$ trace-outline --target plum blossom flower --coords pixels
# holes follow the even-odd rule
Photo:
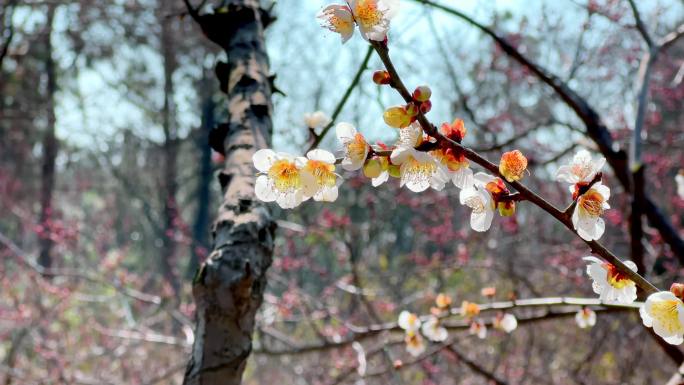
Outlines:
[[[678,196],[682,199],[684,199],[684,170],[680,170],[680,171],[675,177],[675,179],[677,187],[677,192]]]
[[[398,10],[399,4],[399,0],[351,0],[348,5],[334,4],[325,7],[317,16],[320,20],[321,26],[341,35],[343,44],[350,39],[353,34],[355,24],[359,25],[359,30],[363,38],[367,40],[383,41],[386,37],[389,28],[390,20],[394,17]]]
[[[446,340],[448,336],[447,330],[441,325],[439,320],[436,316],[431,316],[426,322],[422,324],[421,333],[427,338],[431,341],[436,342],[441,342]]]
[[[580,237],[588,241],[599,239],[603,234],[605,230],[605,223],[601,216],[605,210],[611,208],[607,202],[610,196],[610,189],[598,181],[586,192],[577,198],[577,203],[572,216],[572,222],[575,229]]]
[[[446,294],[442,293],[439,293],[435,299],[435,303],[438,309],[442,310],[446,310],[451,306],[452,302],[452,300],[450,296]]]
[[[504,178],[509,182],[513,182],[521,179],[526,171],[528,162],[526,157],[518,150],[507,152],[502,155],[499,166],[499,171]]]
[[[477,335],[477,337],[481,339],[485,339],[487,336],[487,328],[485,324],[482,320],[477,320],[479,321],[474,321],[470,324],[469,333],[472,335]]]
[[[479,306],[475,303],[470,302],[466,301],[463,301],[461,305],[461,315],[466,318],[471,318],[478,315],[480,312]]]
[[[393,165],[400,165],[400,186],[405,186],[415,192],[421,192],[430,187],[439,191],[443,189],[448,179],[447,169],[430,154],[416,150],[415,146],[419,145],[422,141],[423,132],[419,125],[413,123],[407,127],[399,130],[400,137],[395,148],[390,155],[390,159]]]
[[[304,186],[305,194],[317,201],[322,201],[331,202],[336,200],[338,196],[338,187],[342,182],[342,177],[335,173],[335,158],[333,154],[327,151],[319,149],[315,149],[308,152],[306,164],[302,168],[301,174],[306,177]]]
[[[650,295],[644,304],[640,309],[640,315],[645,326],[653,328],[654,332],[670,344],[677,345],[684,343],[684,304],[680,298],[670,291],[662,291]]]
[[[285,153],[277,153],[270,149],[263,149],[254,153],[253,158],[253,162],[255,167],[259,172],[255,185],[255,194],[259,200],[266,202],[271,202],[275,201],[281,207],[286,209],[296,207],[308,198],[305,192],[306,185],[312,182],[307,174],[302,170],[306,163],[306,159]]]
[[[317,16],[320,21],[321,26],[341,35],[342,43],[346,43],[352,36],[354,31],[354,19],[351,10],[347,5],[331,4],[324,8]]]
[[[637,289],[634,281],[628,278],[625,274],[618,271],[614,265],[607,262],[604,262],[592,256],[582,258],[589,263],[586,270],[587,274],[592,278],[593,282],[592,286],[595,293],[600,295],[600,300],[605,301],[615,301],[627,304],[634,302],[637,297]],[[638,267],[631,261],[624,261],[625,265],[632,270],[636,272]]]
[[[344,149],[344,157],[341,164],[344,169],[350,171],[354,171],[362,168],[367,157],[370,147],[369,145],[361,133],[357,132],[356,128],[348,123],[342,122],[336,125],[336,134]]]
[[[410,332],[414,332],[418,331],[421,326],[421,321],[419,317],[415,314],[405,310],[400,313],[398,320],[398,326],[404,330],[408,333]]]
[[[408,353],[415,357],[419,356],[425,351],[426,347],[424,341],[422,337],[419,333],[415,332],[407,332],[405,337],[406,349]]]
[[[349,2],[354,19],[359,26],[359,30],[363,38],[367,40],[380,41],[385,40],[390,24],[390,20],[395,16],[398,11],[399,5],[399,0],[352,0]]]
[[[463,154],[460,154],[452,148],[441,148],[436,150],[431,151],[430,154],[442,164],[446,169],[449,178],[456,187],[462,189],[473,184],[473,172],[469,167],[469,163]]]
[[[461,190],[459,197],[460,203],[467,206],[472,209],[470,220],[470,224],[472,229],[479,232],[487,231],[490,227],[493,218],[496,205],[491,192],[486,188],[490,182],[494,182],[497,178],[481,172],[479,172],[473,176],[474,184]]]
[[[332,121],[330,117],[326,115],[323,111],[316,111],[312,113],[304,113],[304,122],[308,128],[322,128],[328,125]]]
[[[516,329],[518,324],[516,317],[512,314],[507,313],[505,314],[501,314],[495,319],[493,324],[494,328],[499,329],[507,333],[511,333]]]
[[[583,329],[585,328],[589,328],[593,327],[596,323],[596,313],[589,308],[582,308],[576,313],[575,320],[578,326]]]
[[[562,166],[558,169],[556,176],[557,180],[566,182],[572,184],[584,183],[585,184],[591,182],[598,172],[600,172],[606,161],[604,157],[600,157],[595,160],[593,160],[590,153],[586,150],[579,150],[574,156],[570,164]]]

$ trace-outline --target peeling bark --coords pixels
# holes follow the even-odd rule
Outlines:
[[[271,88],[268,75],[268,62],[264,42],[263,30],[270,19],[256,0],[231,1],[222,13],[198,15],[189,7],[191,13],[209,39],[222,47],[227,55],[227,62],[217,66],[217,75],[228,97],[229,121],[211,136],[212,145],[226,155],[224,168],[219,177],[223,194],[223,199],[213,230],[214,239],[213,250],[208,259],[202,264],[193,281],[193,294],[197,305],[196,336],[190,361],[185,374],[184,384],[239,384],[249,355],[252,349],[252,333],[254,329],[254,316],[261,303],[266,282],[265,274],[272,261],[275,224],[266,206],[257,201],[254,195],[254,171],[251,158],[255,151],[269,142],[272,127],[271,116]]]

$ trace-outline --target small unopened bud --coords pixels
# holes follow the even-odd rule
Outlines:
[[[418,86],[413,92],[412,96],[414,100],[420,102],[424,102],[429,100],[431,96],[431,89],[427,86]]]
[[[504,202],[499,202],[497,206],[498,208],[499,213],[502,217],[506,217],[513,216],[515,213],[515,202],[513,201],[506,201]]]
[[[395,178],[400,178],[401,175],[400,170],[400,166],[398,165],[389,164],[388,171],[389,175]]]
[[[430,100],[426,100],[420,104],[420,112],[424,114],[426,114],[431,110],[432,106],[432,104]]]
[[[418,115],[419,111],[419,106],[412,102],[410,103],[408,103],[406,107],[406,111],[409,116],[414,117]]]
[[[393,361],[393,367],[396,369],[398,369],[402,367],[403,366],[403,362],[400,360],[398,359]]]
[[[495,296],[496,294],[496,288],[494,287],[485,287],[481,289],[481,295],[485,297],[489,297],[490,298]]]
[[[384,122],[391,127],[398,128],[403,128],[409,126],[411,123],[411,117],[404,106],[396,106],[388,108],[383,115]]]
[[[390,84],[391,80],[390,74],[387,71],[383,70],[378,70],[373,73],[372,78],[373,82],[378,85],[385,85]]]
[[[670,290],[677,298],[684,299],[684,284],[680,283],[673,283],[670,288]]]
[[[376,178],[382,173],[382,166],[381,161],[377,158],[372,158],[365,163],[363,167],[363,172],[366,177],[371,179]]]

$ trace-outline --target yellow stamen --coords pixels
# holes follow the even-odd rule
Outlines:
[[[335,168],[334,164],[327,163],[322,161],[312,160],[308,160],[307,164],[305,165],[304,169],[314,176],[317,185],[324,187],[334,187],[336,183],[336,179]]]
[[[271,167],[268,172],[268,176],[274,183],[276,189],[282,192],[295,190],[301,187],[302,183],[300,173],[300,171],[294,163],[286,159],[282,159],[276,161]]]

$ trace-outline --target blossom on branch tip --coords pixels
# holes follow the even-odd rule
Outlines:
[[[473,184],[473,172],[469,167],[469,163],[463,154],[459,153],[453,148],[440,148],[430,152],[432,156],[445,166],[448,172],[449,178],[456,187],[462,189]]]
[[[370,147],[363,135],[358,132],[354,126],[348,123],[342,122],[336,125],[336,135],[343,147],[344,153],[344,157],[341,164],[344,169],[350,171],[354,171],[360,169],[366,160]]]
[[[340,33],[343,44],[344,43],[349,40],[353,34],[354,30],[354,19],[350,8],[347,5],[333,4],[324,8],[317,16],[320,21],[321,26],[328,29],[333,32]]]
[[[589,241],[599,239],[603,234],[605,230],[605,223],[601,216],[605,210],[611,208],[607,202],[610,196],[610,189],[598,181],[586,192],[577,198],[577,202],[571,218],[574,228],[582,239]]]
[[[575,316],[575,320],[578,326],[583,329],[585,328],[589,328],[593,327],[596,323],[597,316],[595,312],[589,308],[586,307],[579,310]]]
[[[343,44],[350,39],[353,34],[355,25],[358,25],[362,37],[367,40],[384,41],[389,30],[390,20],[394,17],[398,10],[399,4],[399,0],[352,0],[347,2],[347,5],[335,4],[330,5],[321,10],[317,16],[320,20],[321,26],[341,35]]]
[[[639,311],[644,325],[648,327],[652,327],[654,332],[670,344],[677,345],[684,343],[684,302],[670,291],[662,291],[650,295]]]
[[[469,331],[471,335],[477,335],[477,337],[481,339],[485,339],[487,336],[487,328],[484,322],[480,320],[478,321],[473,321],[470,325]]]
[[[407,333],[411,332],[415,332],[419,330],[421,326],[421,321],[419,317],[415,314],[405,310],[400,313],[398,320],[398,326],[402,329],[406,331]]]
[[[623,273],[617,270],[616,266],[608,262],[604,262],[597,258],[592,256],[582,258],[589,263],[586,270],[587,274],[592,278],[593,282],[592,286],[595,293],[599,295],[599,299],[603,301],[615,301],[627,304],[634,302],[637,297],[637,290],[635,282],[630,279]],[[633,271],[637,272],[637,267],[632,261],[624,261],[624,264]]]
[[[513,151],[507,152],[502,155],[499,165],[499,171],[504,178],[509,182],[513,182],[519,180],[523,177],[528,165],[527,159],[518,149]]]
[[[431,341],[436,342],[441,342],[446,340],[448,336],[448,332],[440,323],[439,318],[432,316],[422,325],[421,330],[422,334]]]
[[[422,337],[419,333],[414,331],[410,332],[407,332],[405,337],[406,349],[408,353],[415,357],[419,356],[425,351],[426,347],[424,341]]]
[[[305,183],[304,187],[306,195],[312,197],[316,201],[322,201],[331,202],[336,200],[338,196],[338,188],[342,181],[342,177],[335,173],[335,158],[333,154],[327,151],[319,149],[314,149],[307,153],[307,160],[302,169],[302,174],[304,177]]]
[[[414,147],[400,146],[392,151],[390,158],[391,162],[400,166],[400,186],[405,186],[410,190],[414,192],[421,192],[431,187],[435,190],[440,191],[444,188],[446,183],[449,179],[448,172],[444,166],[428,153],[417,151]]]
[[[590,183],[596,175],[596,174],[600,172],[606,161],[606,159],[602,156],[594,160],[591,155],[587,150],[579,150],[574,156],[570,164],[561,166],[558,170],[556,177],[558,181],[563,181],[572,184],[584,183],[585,184]]]
[[[333,120],[322,111],[316,111],[312,113],[304,113],[304,122],[308,128],[322,128],[328,125]]]
[[[305,192],[305,186],[312,182],[309,178],[302,170],[306,163],[306,159],[302,157],[298,157],[284,153],[277,153],[270,149],[263,149],[254,153],[253,158],[253,162],[255,167],[259,172],[255,185],[255,194],[258,199],[265,202],[277,202],[281,208],[294,208],[309,198]]]
[[[507,313],[505,314],[499,314],[495,319],[493,323],[494,328],[501,330],[507,333],[513,332],[517,327],[518,323],[516,317],[512,314]]]

